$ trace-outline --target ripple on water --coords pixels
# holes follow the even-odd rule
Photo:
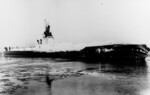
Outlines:
[[[82,95],[91,95],[87,93],[86,92],[93,94],[98,95],[97,92],[103,92],[103,90],[106,94],[108,91],[112,91],[114,95],[119,93],[123,95],[127,95],[129,94],[133,95],[142,87],[146,80],[144,76],[144,73],[146,77],[146,72],[142,72],[146,69],[144,68],[140,69],[141,67],[137,69],[133,68],[133,70],[128,68],[124,70],[124,67],[119,69],[114,67],[109,64],[105,65],[106,64],[92,65],[87,65],[89,64],[83,65],[83,63],[77,62],[67,62],[63,61],[55,62],[48,59],[30,59],[25,59],[21,58],[23,59],[10,59],[5,63],[0,64],[0,76],[0,94],[6,95],[10,94],[19,95],[23,93],[26,95],[30,94],[31,95],[36,93],[38,95],[40,94],[51,95],[51,93],[50,89],[46,83],[46,76],[48,75],[49,78],[53,78],[54,80],[54,85],[52,88],[52,89],[55,93],[55,89],[53,89],[54,86],[57,90],[62,90],[58,93],[60,93],[68,89],[72,91],[77,91],[81,89],[84,90],[82,91],[78,91],[82,93],[84,91],[86,93],[80,94]],[[61,95],[66,95],[67,91],[66,93]],[[134,75],[134,77],[132,76],[130,75]],[[44,92],[39,92],[42,91]]]
[[[26,61],[25,60],[21,61],[11,60],[12,61],[7,61],[5,65],[3,63],[3,67],[6,69],[1,69],[0,72],[1,78],[0,82],[2,85],[0,88],[1,89],[0,93],[3,93],[5,95],[5,93],[8,94],[12,94],[17,93],[15,92],[19,90],[17,89],[22,89],[27,90],[29,87],[31,83],[31,81],[41,82],[45,84],[46,80],[45,81],[45,77],[48,73],[50,78],[54,78],[55,80],[66,79],[64,78],[74,77],[78,77],[82,75],[83,75],[83,73],[75,72],[77,71],[73,68],[69,66],[70,67],[64,67],[63,65],[67,63],[59,64],[53,64],[55,63],[50,64],[49,62],[43,63],[42,64],[38,62],[37,61],[37,64],[35,60],[33,61],[30,60]],[[9,65],[11,62],[11,66]],[[25,64],[22,63],[25,62]],[[35,63],[33,63],[34,61]]]

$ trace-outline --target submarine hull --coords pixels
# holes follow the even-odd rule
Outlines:
[[[145,59],[148,55],[149,49],[146,45],[129,44],[125,45],[119,44],[113,44],[115,45],[110,45],[94,46],[86,47],[83,49],[79,51],[62,51],[52,52],[36,51],[4,51],[4,56],[9,57],[40,57],[57,58],[79,59],[90,60],[134,60],[136,59],[141,60]]]
[[[113,60],[145,60],[145,59],[148,55],[148,53],[150,49],[144,44],[114,44],[112,45],[105,45],[101,46],[87,47],[82,50],[82,52],[84,52],[87,58],[88,58],[99,59],[97,58],[101,59],[108,60],[106,59]]]

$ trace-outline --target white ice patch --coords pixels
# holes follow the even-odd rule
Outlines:
[[[99,73],[95,72],[89,72],[88,75],[95,76],[99,76]]]

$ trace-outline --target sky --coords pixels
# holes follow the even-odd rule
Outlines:
[[[48,19],[47,20],[51,26],[51,32],[52,32],[56,42],[77,43],[84,43],[105,42],[128,43],[132,43],[145,44],[150,45],[150,5],[149,7],[150,1],[148,0],[0,0],[0,46],[29,46],[35,44],[37,39],[41,38],[44,31],[45,27],[44,19]]]

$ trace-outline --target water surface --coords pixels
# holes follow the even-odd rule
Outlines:
[[[62,59],[40,58],[17,58],[1,57],[0,60],[0,95],[149,95],[150,89],[150,64],[149,66],[150,61],[146,60],[147,61],[135,61],[129,62],[130,61],[123,62],[125,61],[119,62],[96,62],[92,63],[92,62],[70,61]],[[54,78],[52,85],[48,85],[46,81],[46,75],[49,75],[50,78]]]

